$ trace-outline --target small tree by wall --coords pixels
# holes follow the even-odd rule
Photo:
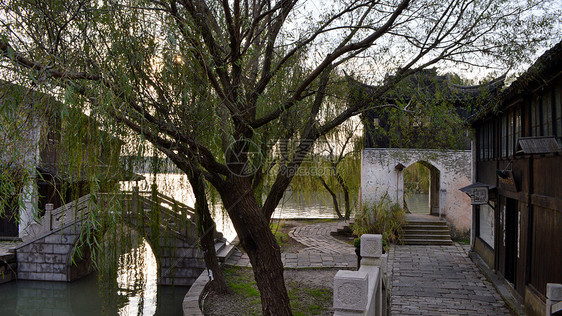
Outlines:
[[[404,209],[398,204],[391,201],[388,197],[388,195],[384,195],[381,199],[373,202],[365,203],[362,208],[359,214],[357,214],[353,225],[354,233],[360,236],[363,234],[381,234],[383,239],[383,245],[387,251],[390,243],[401,243],[404,235],[404,232],[402,227],[405,223],[406,218]]]

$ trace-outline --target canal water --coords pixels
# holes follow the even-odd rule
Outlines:
[[[72,283],[61,282],[15,281],[0,285],[0,315],[55,315],[59,316],[74,315],[78,316],[113,315],[182,315],[181,307],[182,301],[189,288],[183,287],[157,286],[156,260],[147,242],[142,238],[130,251],[120,255],[118,268],[115,277],[115,284],[108,290],[99,286],[98,274],[94,273]]]
[[[185,287],[157,286],[156,259],[148,243],[141,238],[130,250],[119,255],[119,263],[115,278],[115,286],[108,289],[101,286],[96,273],[71,283],[57,282],[16,281],[0,285],[0,315],[75,315],[79,316],[102,315],[181,315],[182,300],[189,288]],[[336,218],[331,202],[331,198],[327,193],[304,194],[300,192],[288,191],[273,215],[274,218]],[[156,180],[160,191],[169,196],[190,206],[194,205],[194,199],[187,185],[187,180],[184,175],[168,174],[164,177]],[[227,239],[232,240],[236,235],[229,220],[222,212],[219,207],[215,207],[215,219],[218,231],[223,231]],[[138,183],[140,190],[148,190],[154,179],[145,173],[146,180]],[[133,184],[124,184],[122,189],[130,189]]]

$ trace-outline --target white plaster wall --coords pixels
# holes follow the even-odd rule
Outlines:
[[[366,149],[362,150],[361,171],[361,203],[368,203],[379,199],[386,195],[393,201],[403,205],[403,172],[395,169],[396,165],[401,164],[407,167],[417,162],[427,162],[440,171],[439,213],[456,229],[463,231],[469,231],[471,222],[471,212],[470,197],[458,190],[471,183],[472,167],[472,155],[470,151],[409,149],[378,149]]]
[[[27,170],[26,174],[29,178],[25,180],[25,185],[22,193],[20,197],[22,201],[19,212],[20,218],[19,227],[19,236],[24,237],[29,234],[28,229],[38,218],[38,193],[36,180],[36,171],[35,167],[39,165],[40,150],[39,145],[41,133],[43,126],[39,119],[37,119],[29,125],[30,129],[26,133],[24,138],[27,142],[22,146],[28,146],[28,149],[25,155],[24,166]]]
[[[37,217],[37,207],[38,195],[36,181],[36,171],[35,167],[39,164],[40,150],[39,144],[42,130],[45,128],[45,124],[41,118],[35,117],[26,112],[26,109],[22,109],[21,113],[16,113],[20,116],[12,119],[18,123],[13,126],[0,129],[0,165],[7,168],[12,168],[20,170],[20,174],[23,178],[23,188],[20,194],[19,223],[18,224],[19,237],[23,237],[27,235],[27,228],[34,222]],[[17,133],[14,134],[14,130],[10,130],[10,128],[17,128]]]

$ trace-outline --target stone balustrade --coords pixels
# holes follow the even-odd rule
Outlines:
[[[334,316],[369,315],[383,315],[386,309],[385,304],[386,298],[383,294],[383,275],[386,271],[386,255],[382,255],[382,235],[368,234],[361,235],[361,265],[358,271],[342,270],[338,271],[334,279],[334,299],[333,304],[335,312]]]
[[[562,310],[562,284],[552,283],[548,283],[547,286],[546,298],[547,296],[546,305],[546,315],[549,316],[554,314]]]

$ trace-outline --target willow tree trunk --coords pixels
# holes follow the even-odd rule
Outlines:
[[[204,254],[204,259],[209,272],[210,284],[211,289],[219,293],[230,293],[231,291],[227,284],[216,255],[214,238],[215,228],[215,223],[210,213],[208,206],[204,180],[200,174],[193,174],[193,176],[188,178],[193,190],[196,199],[195,206],[197,221],[197,228],[200,241],[200,247]]]
[[[262,310],[264,315],[292,315],[284,280],[280,248],[270,228],[268,219],[262,212],[253,194],[249,180],[242,178],[234,178],[229,181],[227,186],[220,191],[221,197],[238,235],[241,245],[248,255],[254,274],[255,280],[261,295]]]
[[[332,197],[333,201],[334,209],[337,215],[339,220],[345,219],[344,218],[339,209],[339,204],[338,202],[336,193],[333,191],[331,189],[328,185],[326,181],[320,176],[318,176],[318,178],[321,182],[324,187]],[[347,216],[347,212],[346,210],[346,214]]]
[[[345,211],[345,220],[349,220],[350,218],[351,211],[350,202],[349,189],[345,182],[343,178],[340,174],[337,169],[337,165],[333,165],[332,168],[336,177],[336,179],[342,189],[344,195]]]

